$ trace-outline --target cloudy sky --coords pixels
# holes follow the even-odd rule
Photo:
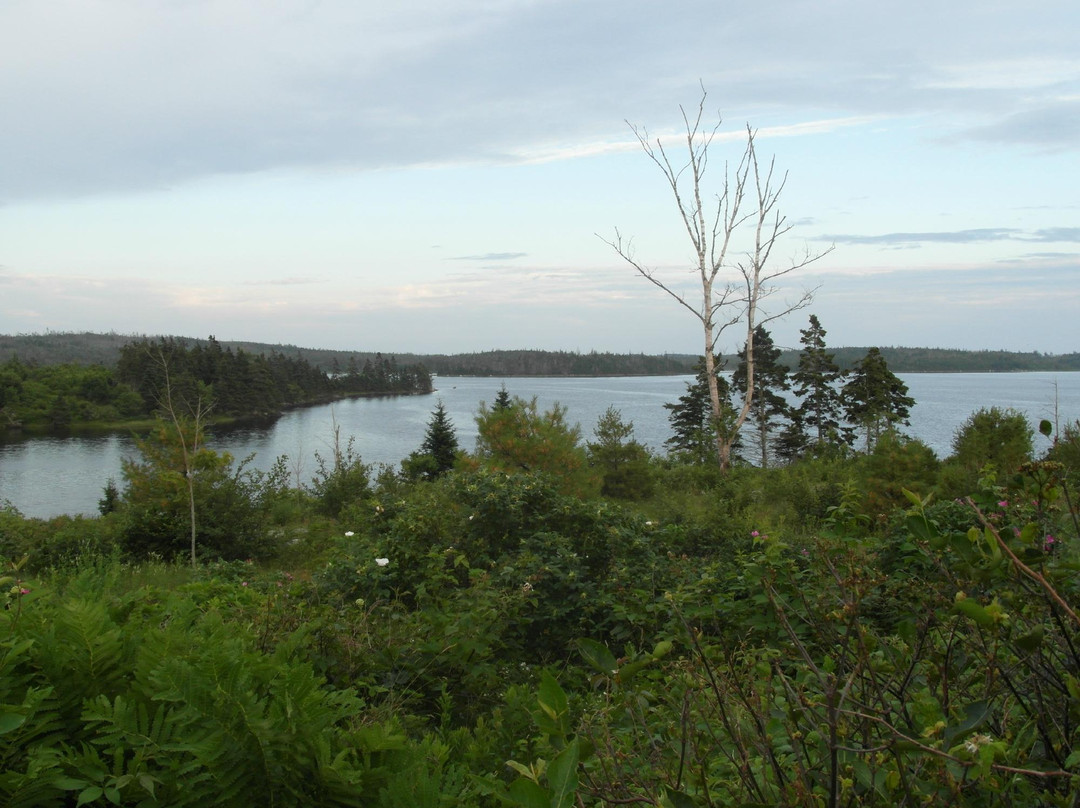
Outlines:
[[[640,149],[627,120],[677,149],[682,106],[696,108],[704,86],[708,121],[724,120],[712,148],[705,191],[720,191],[725,160],[738,161],[747,124],[757,129],[757,149],[789,174],[781,206],[793,228],[773,257],[778,266],[808,251],[834,250],[787,281],[770,301],[774,307],[816,288],[813,306],[834,345],[903,345],[1069,352],[1080,350],[1080,9],[1075,0],[876,0],[779,0],[767,5],[713,0],[263,0],[0,0],[0,334],[81,330],[207,336],[360,350],[448,352],[502,348],[701,352],[696,321],[619,259],[603,239],[631,236],[636,256],[674,287],[691,282],[691,250],[662,176]],[[808,312],[798,312],[772,328],[779,344],[796,345]]]

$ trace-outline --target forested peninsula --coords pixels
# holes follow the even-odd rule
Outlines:
[[[75,426],[112,426],[153,419],[155,412],[180,407],[186,410],[205,409],[209,418],[217,421],[276,415],[285,409],[362,395],[393,395],[431,393],[431,374],[420,364],[398,364],[397,359],[378,354],[361,362],[351,361],[331,374],[301,357],[274,350],[258,354],[220,344],[215,338],[191,343],[180,338],[164,338],[130,341],[119,347],[114,363],[81,363],[73,356],[54,364],[24,359],[18,353],[0,364],[0,429],[54,429]]]

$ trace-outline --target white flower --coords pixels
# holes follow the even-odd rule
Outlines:
[[[355,535],[353,531],[346,531],[344,535],[346,536],[344,537],[352,537]]]
[[[381,567],[387,566],[390,563],[388,558],[383,557],[381,558],[376,558],[375,561],[376,564]]]

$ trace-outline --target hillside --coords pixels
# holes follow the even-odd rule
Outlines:
[[[682,374],[691,372],[695,356],[683,354],[660,354],[656,355],[534,350],[497,350],[449,355],[334,350],[242,341],[224,341],[219,344],[255,355],[275,353],[303,360],[327,371],[343,371],[351,365],[392,355],[397,361],[409,364],[421,363],[431,372],[444,375],[503,376],[593,376]],[[893,372],[975,372],[1080,371],[1080,352],[1056,355],[1037,352],[977,351],[938,348],[880,347]],[[116,365],[122,346],[147,335],[48,332],[44,334],[0,335],[0,363],[16,356],[25,363],[43,365],[68,363]],[[867,347],[830,348],[842,368],[849,368],[866,353]],[[793,369],[798,363],[798,351],[786,351],[779,360]],[[193,345],[208,345],[207,339],[180,338]],[[728,370],[735,367],[735,357],[726,357]]]

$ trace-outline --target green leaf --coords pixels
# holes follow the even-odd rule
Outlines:
[[[51,784],[56,788],[67,791],[82,789],[90,784],[85,780],[65,776],[61,776],[51,780]]]
[[[1051,437],[1053,430],[1053,426],[1051,422],[1046,419],[1042,419],[1039,424],[1039,432],[1043,435],[1047,437]]]
[[[156,783],[160,782],[150,775],[145,773],[141,773],[136,777],[141,786],[153,797]]]
[[[506,761],[506,765],[514,770],[523,777],[533,780],[535,780],[535,776],[532,768],[526,765],[513,760]]]
[[[0,736],[14,730],[21,726],[26,721],[26,715],[12,712],[4,712],[0,714]]]
[[[565,749],[549,764],[547,773],[550,790],[550,808],[568,808],[573,804],[578,785],[578,747],[576,740],[567,745]]]
[[[923,508],[923,501],[917,494],[905,488],[901,488],[902,493],[916,508]]]
[[[538,702],[545,711],[554,718],[568,711],[568,702],[565,693],[557,681],[548,671],[544,671],[538,691]]]
[[[920,514],[914,514],[906,517],[905,524],[909,532],[918,539],[929,542],[938,537],[937,531],[929,524],[925,517]]]
[[[546,790],[533,781],[525,778],[520,778],[512,783],[508,790],[508,795],[516,804],[525,808],[549,808],[548,796]]]
[[[617,668],[617,661],[611,651],[604,645],[594,640],[587,638],[582,638],[577,641],[578,651],[587,663],[600,672],[606,675],[615,675]]]
[[[986,628],[993,627],[995,622],[993,617],[987,610],[972,599],[967,598],[957,599],[954,603],[955,610],[973,620],[979,625]]]
[[[101,797],[103,793],[103,789],[97,786],[92,786],[83,790],[80,794],[77,802],[76,807],[91,803],[95,801]]]
[[[943,736],[945,747],[948,748],[965,737],[976,729],[988,718],[990,711],[988,701],[980,700],[969,704],[964,707],[964,718],[957,724],[946,728]]]

